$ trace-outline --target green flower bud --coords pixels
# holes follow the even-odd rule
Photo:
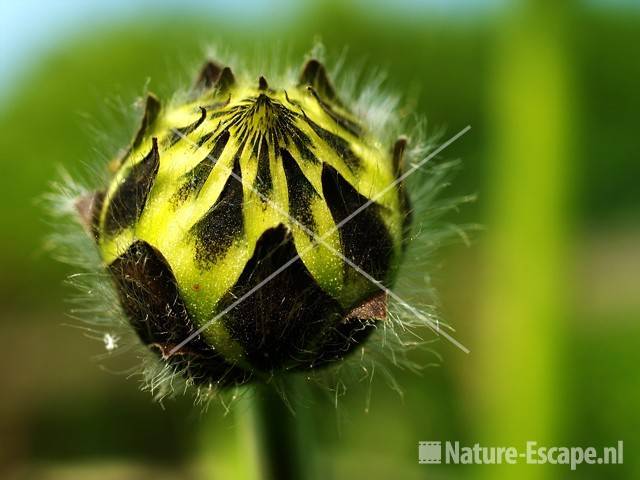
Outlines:
[[[400,139],[395,146],[383,145],[337,96],[322,64],[312,59],[305,66],[297,83],[271,87],[263,77],[251,84],[237,80],[230,69],[210,62],[203,68],[191,97],[186,102],[163,107],[152,94],[147,99],[142,125],[125,155],[114,163],[114,175],[107,188],[85,206],[103,260],[114,281],[124,313],[142,341],[196,384],[232,385],[286,370],[314,369],[342,358],[365,340],[370,332],[387,317],[386,295],[363,272],[390,287],[402,255],[409,221],[408,203],[401,185],[395,185],[406,141]]]

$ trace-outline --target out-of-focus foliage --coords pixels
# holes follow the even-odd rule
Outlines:
[[[451,135],[470,123],[472,131],[442,155],[448,158],[462,157],[465,165],[449,194],[480,192],[480,200],[450,220],[456,222],[477,221],[491,227],[494,220],[485,202],[495,186],[490,132],[493,126],[491,94],[498,54],[497,32],[510,16],[484,16],[480,18],[430,17],[423,12],[413,18],[386,16],[374,10],[368,12],[333,2],[326,8],[317,3],[288,24],[231,26],[219,19],[152,17],[76,34],[54,46],[25,72],[0,107],[0,160],[3,183],[1,191],[0,282],[2,357],[0,367],[5,393],[0,400],[0,472],[49,471],[52,478],[101,478],[89,462],[107,463],[124,478],[141,478],[163,469],[167,479],[193,469],[200,416],[187,402],[169,402],[164,412],[131,382],[100,370],[90,357],[101,352],[99,344],[84,338],[80,330],[60,327],[74,321],[64,318],[66,291],[60,283],[67,271],[49,258],[42,243],[49,227],[38,200],[62,166],[74,173],[90,172],[90,165],[128,143],[137,119],[124,112],[147,87],[161,96],[170,95],[176,85],[188,85],[208,43],[241,54],[276,48],[297,62],[319,34],[333,59],[348,45],[347,64],[379,66],[388,71],[388,87],[407,94],[408,107],[427,117],[430,132],[443,128]],[[565,444],[610,445],[624,438],[629,452],[622,467],[582,467],[581,478],[631,478],[640,472],[633,450],[640,440],[637,406],[640,402],[637,375],[640,303],[633,266],[640,264],[640,219],[637,115],[640,110],[640,62],[630,46],[640,44],[640,13],[588,9],[573,4],[563,33],[571,78],[572,164],[568,187],[572,203],[566,216],[570,233],[564,277],[568,280],[563,343],[556,350],[562,416],[552,419],[559,439]],[[315,408],[319,433],[325,441],[319,455],[328,472],[338,478],[420,478],[435,471],[417,465],[416,445],[419,440],[456,439],[472,445],[479,435],[473,428],[482,423],[475,395],[474,359],[441,342],[434,346],[445,357],[442,367],[426,369],[423,376],[395,373],[406,394],[402,400],[377,376],[368,415],[364,413],[366,387],[356,387],[336,411],[321,401]],[[482,292],[483,235],[472,248],[452,247],[442,254],[446,268],[430,272],[441,289],[445,318],[456,326],[459,339],[474,351],[483,334],[477,309]],[[230,419],[210,418],[217,430],[207,441],[214,456],[234,449],[225,440],[231,434]],[[472,475],[472,468],[441,466],[437,472],[441,479]],[[519,128],[528,128],[528,118],[519,118]],[[130,366],[133,362],[125,357],[116,365]]]

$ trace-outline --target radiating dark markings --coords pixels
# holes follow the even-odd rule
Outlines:
[[[234,128],[234,135],[241,142],[248,141],[254,150],[258,150],[261,142],[256,144],[255,140],[258,136],[263,137],[276,149],[280,146],[284,146],[288,148],[292,141],[300,152],[303,158],[317,164],[318,161],[311,149],[311,139],[294,123],[301,115],[292,111],[277,100],[270,98],[265,92],[253,97],[247,98],[227,110],[212,113],[211,118],[217,118],[222,117],[220,124],[223,128]]]
[[[356,265],[375,278],[384,282],[389,272],[390,260],[393,247],[393,243],[389,233],[379,213],[379,204],[371,204],[339,228],[342,247],[344,255]],[[367,198],[363,196],[331,166],[324,164],[322,174],[322,185],[324,198],[331,212],[334,221],[337,225],[367,202]]]
[[[303,116],[305,120],[316,134],[332,148],[345,163],[350,170],[353,171],[357,170],[361,165],[361,160],[352,150],[349,145],[349,142],[337,135],[321,127],[306,116]]]
[[[220,195],[214,204],[203,217],[191,228],[191,232],[194,236],[196,245],[195,258],[200,268],[206,269],[225,253],[234,242],[240,239],[244,231],[243,208],[243,189],[242,184],[237,178],[241,178],[240,157],[243,147],[241,145],[235,157],[233,171],[234,175],[230,175]]]
[[[196,144],[196,148],[200,148],[203,145],[213,136],[214,132],[213,131],[205,134],[198,140]]]
[[[139,218],[143,210],[159,169],[159,163],[160,159],[158,150],[157,139],[153,137],[151,150],[143,160],[133,166],[123,181],[112,196],[107,207],[105,217],[104,230],[107,235],[112,235],[134,224]]]
[[[362,127],[357,123],[347,118],[333,109],[330,104],[326,103],[318,94],[314,89],[310,87],[310,90],[324,112],[340,126],[356,137],[360,137],[362,134]]]
[[[207,113],[206,109],[199,106],[201,114],[199,118],[194,122],[184,127],[173,129],[163,142],[163,146],[168,148],[174,145],[179,141],[185,136],[191,133],[197,129],[204,121],[206,117]]]
[[[319,196],[314,187],[306,177],[295,160],[285,148],[281,150],[282,163],[286,178],[288,191],[289,211],[290,215],[309,230],[314,233],[316,232],[316,224],[311,207],[312,201]],[[310,232],[305,232],[310,236]]]
[[[209,119],[214,119],[228,115],[229,115],[230,111],[231,110],[217,110],[219,111],[215,111],[210,115]]]
[[[272,279],[245,301],[240,303],[225,316],[223,321],[232,338],[242,346],[248,360],[252,366],[265,372],[301,363],[312,364],[316,353],[310,349],[328,325],[336,323],[342,318],[343,313],[337,301],[323,291],[300,260],[287,267],[286,271]],[[297,254],[290,232],[282,225],[264,232],[258,241],[253,256],[247,263],[237,282],[221,300],[218,308],[222,310],[253,288]]]
[[[190,317],[170,266],[159,251],[144,241],[137,241],[132,245],[108,267],[114,279],[122,307],[130,322],[143,344],[152,346],[157,353],[179,370],[185,370],[186,375],[198,384],[217,383],[228,385],[243,381],[248,377],[247,373],[229,363],[209,345],[201,335],[195,336],[192,340],[173,355],[168,356],[170,351],[178,344],[195,332],[196,328]]]
[[[272,178],[270,168],[269,148],[265,137],[262,134],[262,140],[260,144],[259,152],[257,153],[258,161],[257,172],[255,182],[255,188],[262,197],[267,197],[271,192],[273,188]],[[257,140],[254,145],[258,144]]]
[[[252,146],[252,157],[255,161],[258,157],[261,140],[264,136],[263,133],[259,132],[254,132],[254,134],[250,142]]]
[[[192,195],[198,195],[208,178],[212,170],[222,154],[228,142],[230,135],[226,129],[217,138],[211,150],[205,158],[182,177],[186,180],[177,192],[173,201],[182,202]]]
[[[290,137],[299,152],[301,156],[304,160],[309,161],[314,164],[320,163],[316,156],[311,149],[312,147],[312,142],[310,138],[301,130],[297,127],[293,128]]]

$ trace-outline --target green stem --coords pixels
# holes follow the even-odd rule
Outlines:
[[[307,480],[318,477],[313,460],[313,433],[309,427],[310,409],[301,399],[306,397],[306,386],[303,381],[294,377],[286,379],[286,384],[280,384],[282,389],[286,394],[286,403],[272,385],[257,384],[249,387],[231,407],[234,413],[233,419],[221,417],[219,412],[211,412],[203,419],[201,439],[201,454],[199,460],[200,478],[213,479],[222,478],[236,480],[285,480],[294,479]]]
[[[476,377],[482,379],[478,389],[480,439],[488,444],[523,445],[529,440],[550,444],[556,441],[562,385],[559,372],[563,371],[560,354],[564,341],[563,326],[565,302],[571,295],[565,273],[568,269],[569,253],[566,247],[572,216],[569,202],[572,161],[572,68],[567,44],[570,22],[567,10],[551,2],[530,0],[518,3],[510,17],[505,18],[502,35],[498,39],[498,56],[492,81],[493,167],[490,204],[488,246],[486,253],[487,276],[484,282],[482,332],[475,355]],[[547,471],[541,466],[532,468],[522,462],[513,469],[482,469],[481,478],[546,478]]]
[[[251,400],[252,408],[251,412],[256,442],[257,458],[261,473],[261,480],[296,480],[306,478],[305,473],[309,466],[303,465],[301,448],[304,432],[303,425],[306,414],[302,407],[295,402],[296,398],[288,398],[289,406],[271,385],[259,384],[255,386]],[[286,393],[293,397],[298,393],[293,388],[288,388]],[[288,387],[292,387],[293,382],[289,381]]]
[[[310,409],[300,400],[306,392],[306,388],[302,381],[290,377],[282,387],[287,396],[285,401],[273,385],[257,384],[251,387],[241,405],[237,405],[238,427],[242,435],[242,448],[246,456],[251,457],[252,468],[238,468],[245,471],[243,476],[256,480],[303,480],[312,478],[314,469],[312,454],[313,450],[309,427]]]

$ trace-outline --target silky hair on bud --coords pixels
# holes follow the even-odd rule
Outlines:
[[[442,192],[459,163],[433,160],[437,140],[425,137],[425,124],[415,116],[400,115],[405,98],[385,91],[385,74],[378,71],[350,71],[346,55],[331,65],[319,43],[298,67],[275,55],[246,60],[215,49],[194,73],[194,80],[165,101],[148,91],[138,103],[138,128],[130,133],[131,142],[100,162],[89,162],[84,182],[63,171],[45,199],[54,229],[47,242],[54,256],[77,271],[67,279],[74,291],[69,315],[88,336],[103,343],[105,352],[100,361],[132,351],[140,363],[124,373],[140,377],[142,388],[158,399],[190,392],[202,406],[215,397],[226,407],[243,392],[242,386],[255,382],[270,383],[286,398],[285,375],[299,375],[322,388],[337,403],[349,385],[360,383],[370,387],[376,374],[401,394],[392,369],[422,370],[409,353],[418,347],[433,353],[429,365],[440,362],[431,342],[450,327],[440,320],[431,286],[425,275],[435,250],[473,227],[445,225],[441,217],[470,198],[443,199]],[[403,299],[420,298],[420,303],[411,305]]]

